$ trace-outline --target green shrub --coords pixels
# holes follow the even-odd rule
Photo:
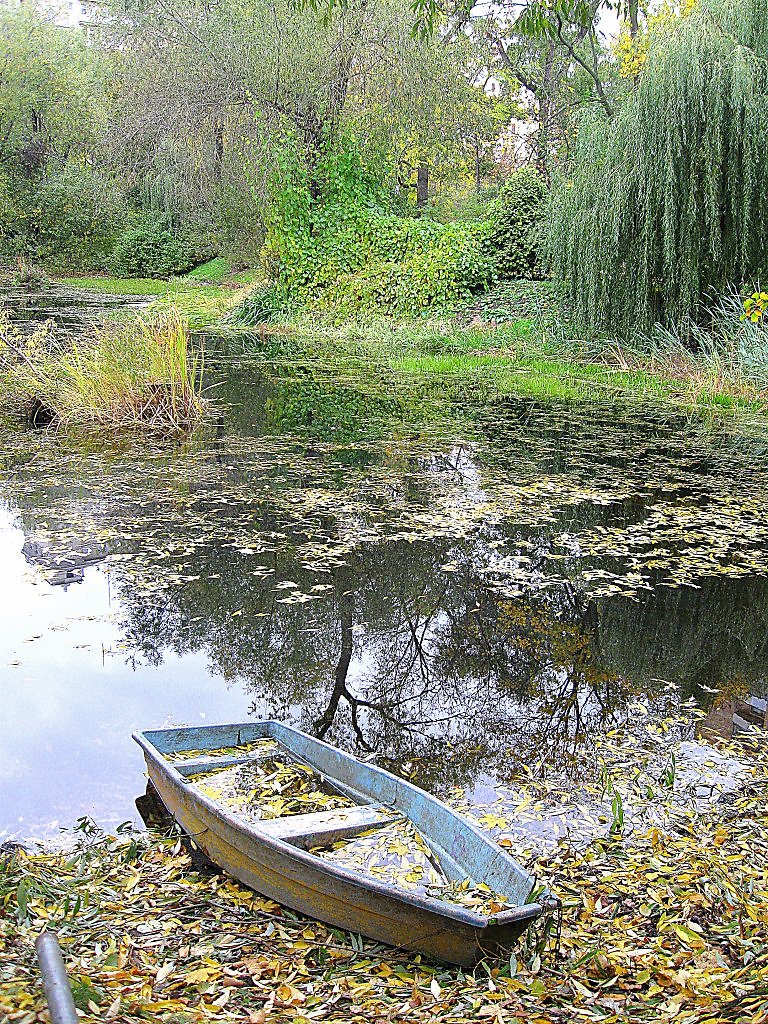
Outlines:
[[[19,242],[18,232],[14,229],[18,220],[19,208],[17,199],[8,176],[0,173],[0,265],[10,264],[19,256],[25,251]]]
[[[167,278],[185,272],[199,262],[199,256],[195,248],[181,238],[173,234],[160,222],[144,221],[125,230],[114,244],[109,260],[109,270],[118,276],[129,277]]]
[[[50,171],[36,187],[35,214],[37,237],[37,259],[50,266],[92,268],[101,266],[124,220],[126,209],[113,183],[86,166],[69,164],[58,170]]]
[[[335,151],[320,166],[310,187],[304,170],[286,160],[275,180],[262,261],[267,273],[287,295],[299,302],[345,313],[380,310],[388,313],[413,314],[432,308],[443,308],[494,282],[494,257],[489,242],[489,225],[483,220],[445,224],[428,217],[400,216],[393,212],[394,202],[379,178],[353,152]]]
[[[125,219],[125,207],[114,184],[89,167],[72,162],[46,170],[43,175],[32,179],[0,176],[0,260],[7,261],[22,257],[56,268],[96,269],[103,266],[106,256]]]
[[[268,255],[273,271],[286,291],[320,307],[348,312],[378,309],[393,313],[418,313],[431,308],[443,308],[488,286],[494,279],[494,257],[488,243],[489,226],[482,222],[444,225],[428,219],[398,217],[378,210],[345,210],[326,208],[314,225],[314,233],[302,239],[283,235],[279,248],[274,243]]]
[[[237,306],[233,309],[227,319],[228,323],[238,326],[249,327],[272,321],[277,315],[288,311],[288,305],[286,293],[278,284],[272,283],[257,287]]]
[[[315,296],[319,305],[347,312],[363,309],[381,309],[393,313],[416,314],[432,308],[444,308],[486,287],[493,281],[494,263],[487,246],[487,227],[482,224],[454,224],[445,226],[430,222],[393,218],[399,224],[390,226],[392,232],[379,235],[367,246],[368,257],[361,267],[346,273],[334,273]]]
[[[517,278],[540,279],[546,276],[544,266],[544,225],[547,196],[546,184],[538,173],[530,168],[523,168],[513,173],[504,184],[492,209],[493,227],[489,241],[495,256],[497,277],[502,280]]]

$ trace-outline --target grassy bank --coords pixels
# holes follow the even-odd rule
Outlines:
[[[154,300],[146,307],[150,313],[176,310],[193,329],[204,329],[215,325],[244,299],[252,287],[249,273],[231,275],[228,271],[225,275],[214,272],[214,280],[194,270],[185,277],[162,280],[143,278],[124,279],[104,276],[94,277],[73,277],[59,278],[58,283],[74,289],[105,294],[131,296],[153,296]]]
[[[393,369],[412,378],[430,378],[444,381],[465,382],[489,400],[518,396],[576,401],[605,401],[624,396],[645,401],[668,403],[685,407],[722,410],[737,409],[752,412],[764,412],[766,396],[753,387],[737,386],[692,366],[690,374],[673,374],[669,368],[650,363],[624,369],[602,361],[588,361],[574,353],[568,358],[554,358],[522,346],[516,354],[424,355],[402,357],[392,361]]]
[[[356,359],[374,363],[402,387],[440,391],[460,401],[490,401],[517,396],[574,401],[628,399],[702,410],[764,413],[768,394],[767,343],[760,328],[740,321],[738,296],[725,302],[710,334],[700,331],[687,337],[659,335],[642,346],[580,340],[569,333],[554,287],[548,282],[509,282],[447,312],[407,321],[382,316],[340,320],[332,315],[270,308],[272,298],[255,271],[230,272],[224,260],[216,259],[183,278],[167,281],[107,278],[65,278],[60,282],[72,287],[115,294],[156,296],[148,312],[175,310],[195,329],[222,332],[232,340],[234,350],[270,357],[305,358],[336,362],[349,369]]]
[[[306,359],[335,364],[339,373],[362,372],[365,365],[377,368],[377,377],[386,376],[392,387],[443,397],[460,402],[488,402],[514,397],[604,402],[620,399],[667,404],[678,408],[763,413],[767,407],[768,392],[755,381],[727,374],[692,355],[666,358],[635,353],[613,346],[598,352],[538,327],[525,318],[496,325],[464,326],[448,319],[406,324],[387,321],[324,325],[315,318],[302,316],[231,335],[234,351],[245,351],[271,359]]]
[[[504,833],[516,811],[485,808],[478,822],[528,863],[564,902],[559,947],[538,945],[534,934],[508,959],[485,962],[472,972],[430,962],[330,928],[286,910],[221,875],[196,872],[178,840],[131,835],[83,837],[79,846],[64,853],[0,853],[0,1017],[18,1024],[47,1020],[33,952],[34,936],[45,927],[58,931],[83,1021],[189,1023],[215,1020],[296,1022],[493,1021],[501,1024],[678,1020],[681,1024],[761,1022],[768,1012],[768,957],[764,942],[768,919],[768,820],[764,811],[768,777],[763,750],[712,738],[713,778],[702,768],[701,786],[714,785],[709,797],[696,796],[696,784],[681,776],[680,723],[669,722],[642,741],[617,735],[603,747],[601,778],[586,782],[580,798],[588,802],[592,825],[573,829],[572,837],[527,855],[518,836]],[[519,791],[527,815],[554,812],[573,796],[528,779]],[[716,777],[719,756],[741,765],[735,787],[724,792]]]

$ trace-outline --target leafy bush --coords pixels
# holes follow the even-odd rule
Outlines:
[[[109,260],[109,269],[118,276],[131,277],[166,278],[187,271],[199,262],[199,254],[187,241],[171,233],[161,222],[144,221],[125,230],[114,244]]]
[[[86,166],[70,164],[48,173],[36,187],[35,204],[35,225],[37,236],[37,258],[48,265],[63,267],[100,267],[125,217],[125,207],[114,184]]]
[[[397,216],[391,209],[387,194],[374,173],[352,153],[334,152],[321,166],[311,187],[302,169],[281,167],[280,179],[273,189],[267,237],[261,256],[266,270],[285,292],[308,304],[347,313],[378,309],[393,313],[415,314],[433,307],[443,307],[488,286],[494,279],[494,258],[488,243],[489,225],[481,221],[444,224],[427,217]]]
[[[516,278],[540,279],[545,276],[544,263],[544,220],[547,195],[546,185],[538,173],[530,168],[522,168],[512,174],[503,186],[492,210],[494,226],[490,236],[490,243],[494,251],[498,278],[502,280]]]
[[[306,281],[305,290],[320,306],[345,310],[382,308],[391,313],[417,313],[432,308],[444,307],[486,287],[494,279],[494,260],[487,247],[488,228],[483,223],[442,225],[433,221],[376,213],[360,218],[355,228],[321,235],[305,254],[305,259],[313,265],[314,273]]]
[[[351,312],[357,309],[382,308],[388,312],[414,314],[433,308],[445,307],[486,287],[494,280],[494,262],[487,246],[487,226],[483,224],[464,224],[440,225],[433,222],[401,218],[377,218],[372,222],[384,228],[354,248],[344,249],[345,261],[363,264],[344,272],[336,263],[326,264],[321,275],[322,285],[315,296],[320,306]]]

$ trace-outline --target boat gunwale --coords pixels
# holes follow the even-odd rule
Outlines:
[[[546,910],[543,902],[524,903],[490,916],[480,914],[461,906],[429,896],[402,890],[339,864],[318,857],[310,852],[260,830],[257,824],[250,825],[239,821],[235,816],[225,810],[213,799],[196,789],[194,793],[194,800],[237,834],[257,840],[283,856],[287,855],[314,869],[335,877],[341,882],[354,885],[392,901],[404,903],[456,921],[480,932],[539,917]],[[156,761],[159,768],[178,786],[186,789],[192,784],[147,737],[145,732],[133,732],[132,737],[139,746]],[[234,729],[274,725],[353,760],[358,760],[351,754],[273,719],[219,726]],[[516,867],[521,868],[506,852],[475,826],[448,808],[450,812],[484,844],[492,847],[495,854],[511,861]],[[367,768],[380,774],[442,806],[447,806],[426,791],[376,765],[366,764]],[[159,729],[146,732],[172,732],[177,729]]]

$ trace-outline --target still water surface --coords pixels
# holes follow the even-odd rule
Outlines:
[[[143,764],[131,730],[277,716],[384,764],[443,795],[461,786],[474,806],[486,805],[522,771],[557,778],[574,792],[595,765],[595,744],[610,731],[661,718],[688,702],[709,715],[704,724],[726,734],[763,723],[768,691],[768,455],[760,430],[608,405],[583,407],[516,401],[443,417],[382,385],[381,373],[250,357],[208,359],[218,418],[195,440],[179,443],[79,440],[28,430],[3,432],[0,465],[0,838],[49,836],[87,814],[106,827],[137,817],[133,800],[144,790]],[[703,734],[700,722],[687,739],[693,750]]]

